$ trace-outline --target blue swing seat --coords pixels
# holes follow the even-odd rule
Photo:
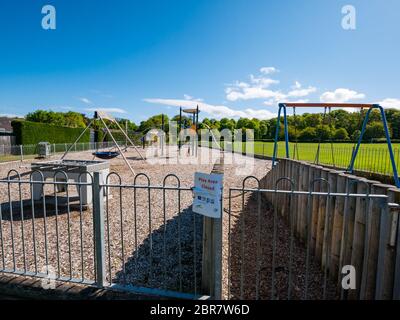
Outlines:
[[[104,151],[94,152],[93,155],[101,159],[112,159],[118,156],[119,156],[120,153],[118,152]]]

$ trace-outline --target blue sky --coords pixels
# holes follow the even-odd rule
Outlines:
[[[0,114],[23,115],[38,108],[60,111],[71,110],[91,114],[93,109],[110,110],[114,116],[129,118],[137,123],[156,113],[177,114],[179,105],[185,106],[200,105],[201,117],[238,117],[243,116],[269,118],[277,112],[277,102],[284,101],[381,102],[384,106],[400,108],[399,64],[400,38],[400,0],[348,0],[344,1],[296,0],[169,0],[125,1],[65,0],[61,1],[13,0],[2,0],[0,4]],[[48,3],[56,8],[56,30],[45,30],[41,27],[42,7]],[[343,5],[352,4],[356,10],[356,30],[344,30],[341,25]]]

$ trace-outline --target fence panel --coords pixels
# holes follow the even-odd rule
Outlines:
[[[64,181],[57,181],[66,178],[66,173],[62,171],[55,172],[55,181],[44,181],[43,176],[38,170],[27,175],[25,180],[17,171],[11,170],[6,179],[0,181],[1,196],[0,219],[1,266],[0,271],[66,281],[93,284],[95,279],[94,269],[93,234],[93,222],[92,211],[90,207],[81,205],[82,189],[86,187],[91,188],[91,183]],[[34,200],[36,192],[42,192],[43,196],[38,200]]]
[[[342,176],[333,176],[333,171],[327,179],[310,173],[307,190],[300,190],[301,186],[295,189],[294,179],[279,177],[265,189],[261,188],[259,180],[253,177],[245,179],[242,188],[229,188],[228,222],[227,275],[224,287],[225,298],[233,299],[382,299],[387,283],[394,280],[384,274],[388,267],[394,269],[394,260],[388,261],[388,225],[390,208],[387,195],[367,192],[353,192],[355,183],[351,183]],[[350,264],[350,257],[356,273],[356,290],[348,290],[342,287],[342,267]],[[365,217],[364,222],[355,229],[354,212],[357,208],[356,216]],[[353,229],[359,230],[360,236],[352,239]],[[320,228],[318,237],[314,228],[315,223]],[[245,186],[249,180],[253,180],[253,186]],[[351,251],[351,243],[359,249]],[[346,292],[353,292],[349,297]],[[317,185],[322,186],[315,191]]]
[[[15,170],[11,170],[6,179],[0,180],[0,272],[40,277],[63,281],[89,284],[104,287],[178,298],[193,298],[201,295],[202,217],[194,213],[191,208],[192,198],[192,188],[182,187],[179,178],[171,173],[165,177],[162,185],[152,185],[148,176],[144,174],[137,174],[133,184],[123,184],[119,175],[111,172],[103,182],[98,173],[86,174],[91,178],[79,177],[79,181],[72,182],[64,171],[55,171],[53,179],[44,181],[42,172],[34,171],[23,177]],[[85,188],[90,188],[93,193],[93,202],[84,206]]]

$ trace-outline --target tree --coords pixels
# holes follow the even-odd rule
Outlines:
[[[351,140],[354,141],[358,140],[361,134],[361,131],[359,130],[355,130],[351,136]]]
[[[395,109],[387,109],[385,111],[388,123],[389,123],[392,129],[392,137],[395,139],[400,139],[400,111]]]
[[[162,128],[162,114],[160,114],[151,117],[145,121],[143,121],[140,123],[139,130],[144,133],[146,133],[150,130],[155,128],[160,129]],[[168,129],[166,127],[166,126],[168,123],[168,116],[164,115],[164,130]]]
[[[385,137],[384,128],[382,123],[380,122],[372,122],[371,124],[367,125],[365,132],[364,137],[365,140],[369,140],[374,139],[381,138]]]
[[[288,128],[288,132],[290,141],[297,141],[299,139],[300,133],[301,129],[300,131],[297,127],[296,129],[295,127],[290,125]]]
[[[223,118],[220,121],[220,130],[229,129],[227,130],[233,131],[235,128],[236,123],[235,122],[233,119]]]
[[[299,140],[304,141],[313,141],[317,139],[317,133],[315,128],[311,127],[308,127],[300,131],[299,136]]]
[[[347,130],[344,128],[339,128],[335,130],[333,138],[336,140],[348,140],[349,138],[349,136]]]
[[[261,120],[259,126],[259,139],[268,139],[269,126],[269,122],[266,120]]]
[[[236,129],[244,129],[249,128],[250,124],[250,120],[247,118],[241,118],[237,121],[236,125]]]
[[[248,125],[246,129],[254,130],[253,131],[253,138],[258,139],[260,139],[260,121],[258,119],[254,118],[250,120],[249,121]]]
[[[307,113],[303,115],[304,122],[303,120],[302,125],[305,127],[299,127],[302,129],[309,127],[313,127],[315,128],[320,125],[322,124],[322,118],[321,114],[317,113],[318,114],[309,114]]]
[[[128,130],[129,131],[136,131],[138,130],[138,126],[133,122],[128,119],[121,118],[117,118],[116,120],[121,127],[125,130],[126,125]],[[117,128],[116,124],[115,127]]]
[[[332,134],[331,127],[327,125],[321,125],[316,128],[317,139],[323,141],[329,140],[331,138]]]
[[[180,122],[180,117],[179,115],[175,115],[171,120],[177,123],[177,127],[181,126],[182,130],[183,129],[190,127],[192,124],[192,120],[191,118],[184,115],[182,115],[182,122],[180,125],[179,120]],[[200,124],[200,130],[202,128]]]
[[[84,115],[79,113],[70,111],[66,113],[50,111],[38,109],[36,111],[29,113],[25,117],[27,121],[46,123],[58,126],[79,127],[86,127],[87,121]]]

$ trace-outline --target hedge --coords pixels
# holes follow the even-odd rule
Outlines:
[[[25,145],[36,144],[40,142],[59,143],[73,143],[82,132],[85,129],[81,128],[76,128],[56,126],[44,123],[33,122],[22,120],[14,120],[11,124],[13,128],[13,131],[16,137],[16,145]],[[79,142],[90,142],[90,132],[88,129],[81,138]]]
[[[112,140],[111,136],[106,132],[102,130],[97,130],[96,133],[95,138],[96,142],[103,142],[103,141],[107,142],[111,142]],[[141,132],[131,132],[132,131],[128,132],[128,134],[133,143],[137,144],[141,144],[141,139],[143,135]],[[121,131],[117,130],[111,130],[113,136],[115,140],[119,142],[123,142],[127,140],[125,136]]]

